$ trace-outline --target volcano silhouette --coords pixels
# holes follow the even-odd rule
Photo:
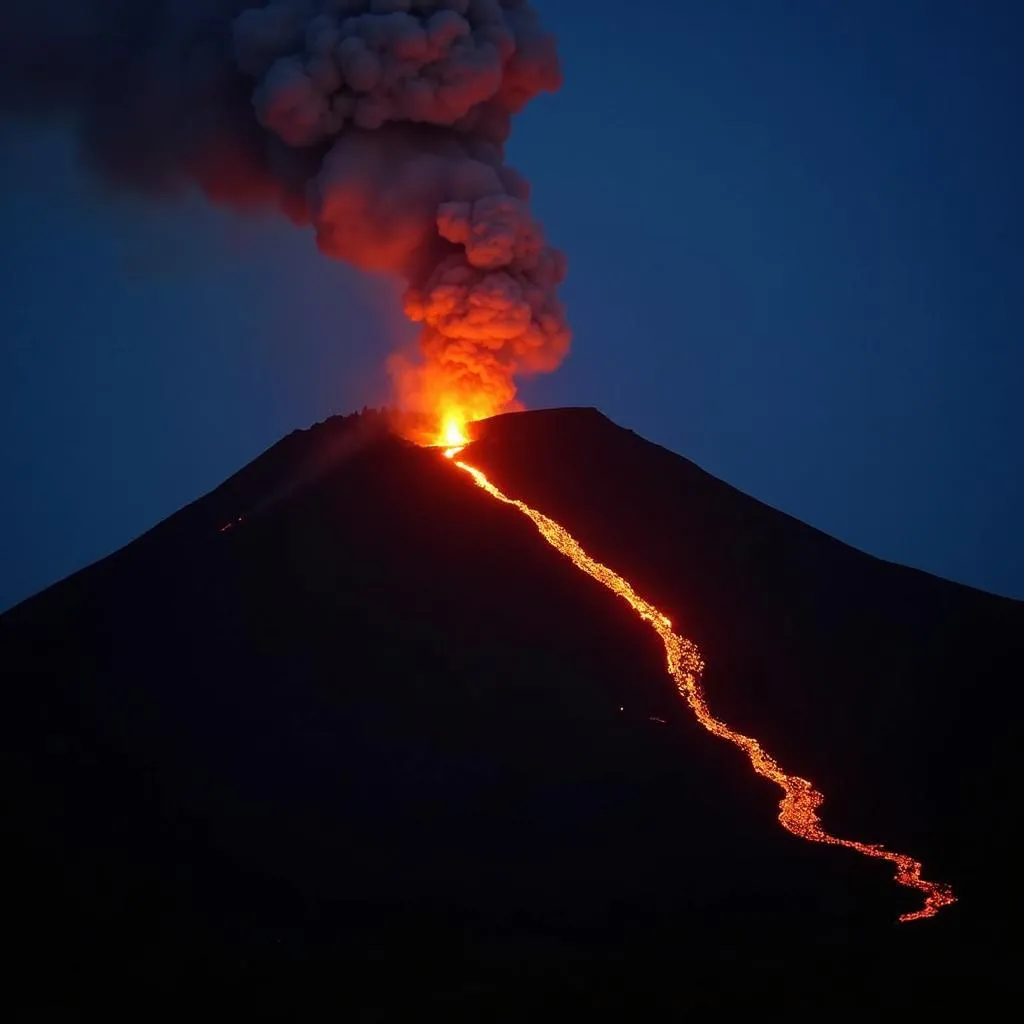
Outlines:
[[[178,996],[218,988],[267,1008],[307,999],[402,1014],[401,1007],[530,1006],[543,997],[631,1009],[750,1004],[935,1005],[992,995],[1006,980],[1021,901],[1016,875],[1024,606],[870,557],[750,498],[587,408],[514,414],[478,424],[465,457],[503,489],[553,517],[663,610],[705,656],[704,688],[714,714],[759,739],[787,770],[811,779],[828,798],[821,815],[831,832],[913,854],[931,879],[950,882],[960,902],[926,922],[895,924],[920,898],[892,883],[891,866],[789,836],[776,823],[778,790],[753,774],[741,753],[701,729],[667,677],[661,643],[625,604],[552,551],[518,511],[492,500],[438,453],[394,438],[374,414],[335,419],[286,438],[228,481],[124,548],[1,616],[4,916],[26,1004],[81,1003],[131,991]]]

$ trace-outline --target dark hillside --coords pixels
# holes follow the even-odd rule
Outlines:
[[[693,722],[664,673],[660,643],[625,605],[556,555],[518,512],[493,501],[437,453],[389,437],[374,417],[339,419],[291,436],[223,485],[115,554],[0,616],[5,920],[19,943],[12,965],[30,1004],[71,1003],[136,989],[185,996],[204,980],[268,1008],[305,998],[380,1009],[498,1002],[507,1009],[556,994],[598,1006],[658,1007],[834,997],[916,999],[993,984],[1015,902],[1008,835],[1015,829],[1019,704],[1014,677],[1024,635],[1022,607],[870,558],[769,509],[586,409],[507,416],[484,425],[465,457],[577,533],[581,541],[656,599],[706,652],[706,686],[716,712],[761,736],[789,769],[804,772],[826,791],[831,828],[915,854],[963,899],[933,922],[894,926],[916,898],[891,883],[886,866],[790,838],[775,824],[775,790]]]

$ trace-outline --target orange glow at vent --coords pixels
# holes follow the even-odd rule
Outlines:
[[[468,443],[469,439],[466,435],[463,422],[452,414],[444,420],[441,431],[439,445],[449,449],[462,448]]]
[[[743,750],[757,774],[775,783],[784,792],[779,804],[779,821],[787,831],[808,841],[852,849],[867,857],[888,861],[895,866],[895,882],[922,893],[923,905],[917,910],[902,914],[899,921],[910,921],[932,917],[942,908],[957,901],[949,885],[927,881],[921,877],[922,864],[908,855],[890,851],[878,844],[868,844],[833,836],[824,830],[817,812],[825,798],[808,780],[786,773],[756,739],[736,732],[710,712],[700,681],[704,665],[697,647],[690,641],[673,632],[671,621],[653,605],[640,597],[626,580],[588,554],[568,531],[551,519],[519,500],[510,498],[489,481],[483,472],[455,458],[468,441],[461,431],[444,453],[461,470],[470,475],[478,486],[493,498],[517,509],[531,520],[545,540],[578,568],[628,603],[640,618],[651,625],[664,644],[669,676],[703,728]]]

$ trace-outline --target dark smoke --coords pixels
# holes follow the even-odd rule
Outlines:
[[[288,0],[254,7],[252,0],[13,0],[0,43],[0,109],[10,115],[54,115],[72,120],[88,166],[112,185],[168,197],[196,185],[214,202],[245,208],[274,205],[297,222],[314,225],[320,250],[365,269],[399,273],[409,283],[404,309],[421,325],[421,363],[394,363],[403,397],[436,412],[451,407],[479,416],[511,405],[516,374],[551,370],[563,359],[571,339],[556,289],[566,273],[564,256],[548,244],[528,205],[529,186],[502,158],[512,116],[539,92],[557,90],[561,80],[555,45],[526,0]]]

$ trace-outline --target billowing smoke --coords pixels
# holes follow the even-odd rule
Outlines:
[[[566,272],[564,255],[549,245],[529,206],[529,185],[503,159],[512,118],[530,99],[561,84],[555,44],[526,0],[284,0],[259,6],[246,0],[15,0],[0,40],[0,105],[8,114],[48,112],[72,118],[89,165],[114,185],[166,196],[196,184],[214,201],[243,208],[273,204],[298,223],[313,223],[321,251],[364,269],[398,274],[407,282],[404,312],[422,327],[418,358],[393,358],[391,366],[404,402],[436,413],[452,407],[475,417],[513,406],[518,375],[552,370],[567,352],[571,335],[556,291]]]

